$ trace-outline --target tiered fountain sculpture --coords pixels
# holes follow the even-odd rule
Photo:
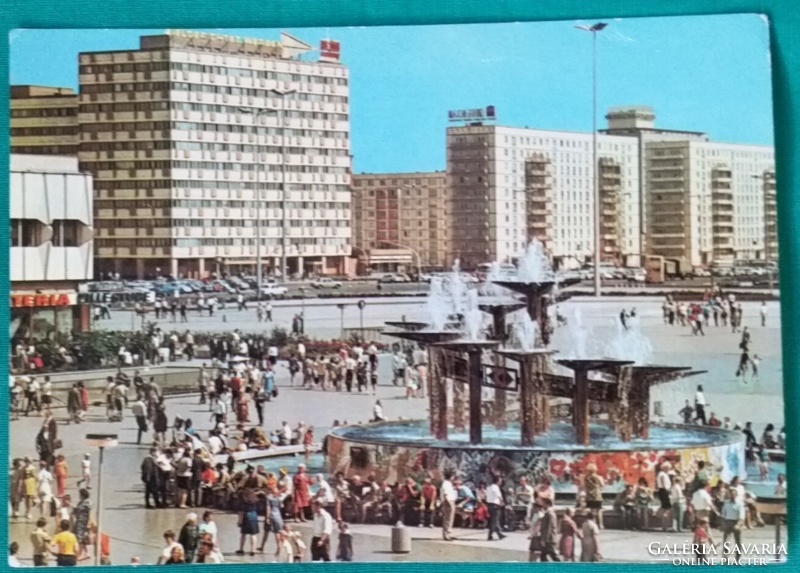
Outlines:
[[[330,472],[370,473],[393,482],[423,472],[436,476],[446,468],[457,469],[475,485],[499,473],[507,475],[528,471],[535,458],[537,471],[549,477],[557,489],[574,491],[576,480],[564,471],[601,461],[607,472],[611,466],[628,481],[643,476],[653,482],[653,463],[630,465],[633,454],[643,459],[720,460],[712,469],[726,479],[743,473],[744,447],[742,434],[715,428],[650,423],[650,389],[655,385],[702,373],[683,366],[655,366],[647,364],[649,343],[643,345],[641,333],[620,332],[607,348],[593,357],[587,349],[589,340],[577,313],[565,357],[553,361],[554,350],[548,348],[550,328],[544,296],[552,295],[556,280],[541,246],[534,241],[520,261],[517,276],[494,281],[484,298],[462,281],[457,267],[445,280],[433,279],[427,306],[428,322],[393,322],[388,325],[400,329],[385,334],[425,345],[429,353],[429,418],[426,423],[419,421],[388,422],[333,429],[328,440],[328,460]],[[572,421],[551,421],[551,399],[572,405]],[[519,409],[516,422],[505,406],[508,393],[518,392]],[[593,404],[602,405],[608,419],[592,418]],[[528,310],[515,318],[511,335],[507,335],[506,320],[522,309]],[[490,337],[484,327],[484,312],[493,316]],[[495,400],[491,408],[483,409],[484,394]],[[521,302],[501,289],[525,295]],[[485,461],[475,466],[476,455]],[[506,368],[506,359],[517,367]]]

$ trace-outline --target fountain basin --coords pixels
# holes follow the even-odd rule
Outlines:
[[[438,440],[429,433],[427,421],[402,421],[336,428],[327,437],[328,470],[332,473],[343,471],[347,476],[373,474],[392,483],[411,477],[417,479],[428,477],[440,479],[445,469],[453,469],[471,485],[476,486],[482,481],[490,483],[492,474],[505,475],[507,487],[524,475],[537,482],[544,477],[549,478],[557,492],[577,492],[577,477],[582,475],[587,464],[594,463],[606,481],[606,492],[619,492],[626,483],[635,483],[642,476],[653,486],[658,463],[668,460],[677,466],[690,467],[699,460],[705,460],[713,473],[728,481],[735,475],[745,476],[744,436],[740,433],[711,427],[673,425],[651,426],[649,438],[622,442],[612,428],[602,423],[590,423],[590,445],[577,444],[573,425],[562,422],[552,423],[548,432],[536,436],[534,445],[521,445],[519,424],[511,423],[503,431],[485,424],[482,429],[483,443],[471,445],[468,432],[449,428],[447,440]]]

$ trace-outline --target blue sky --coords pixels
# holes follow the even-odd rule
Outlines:
[[[342,43],[342,60],[351,70],[352,145],[355,171],[404,171],[444,169],[447,110],[495,105],[500,123],[549,129],[591,130],[591,34],[574,29],[575,21],[478,25],[313,29],[294,29],[288,31],[316,46],[326,36]],[[604,126],[604,110],[611,105],[642,104],[654,106],[659,127],[707,131],[714,140],[771,145],[773,141],[772,98],[768,24],[756,14],[670,18],[612,20],[598,38],[598,126]],[[10,69],[11,83],[77,86],[77,54],[82,51],[124,49],[137,47],[139,35],[160,30],[19,30],[11,33]],[[277,39],[280,31],[268,29],[235,29],[224,33]]]

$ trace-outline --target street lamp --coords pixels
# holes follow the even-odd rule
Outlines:
[[[417,279],[418,289],[420,288],[421,282],[421,261],[419,253],[415,250],[405,245],[397,243],[386,241],[381,240],[380,243],[388,245],[397,247],[408,250],[416,257],[417,263]]]
[[[282,244],[281,255],[281,281],[285,283],[287,275],[287,261],[286,257],[287,245],[287,217],[286,178],[286,156],[284,116],[285,110],[285,96],[297,92],[293,89],[287,90],[270,89],[266,92],[279,96],[281,103],[280,107],[275,110],[263,108],[257,109],[239,107],[239,113],[252,115],[256,118],[276,113],[278,123],[281,129],[281,191],[282,211],[281,218],[282,226],[281,240]],[[260,299],[262,293],[263,279],[262,246],[261,190],[257,188],[256,199],[256,209],[257,213],[256,222],[257,227],[256,231],[257,285],[257,298]],[[266,186],[266,162],[259,162],[260,169],[259,174],[263,173]],[[263,149],[265,145],[259,140],[258,145],[259,149]],[[254,122],[257,128],[258,121]]]
[[[102,477],[103,457],[105,448],[116,447],[118,444],[118,438],[117,434],[86,434],[85,438],[85,442],[87,446],[99,448],[98,478],[97,491],[97,531],[94,549],[95,557],[95,565],[100,565],[100,549],[102,537]]]
[[[594,284],[595,296],[599,297],[601,293],[601,276],[600,272],[601,246],[601,204],[599,193],[599,182],[597,150],[597,128],[596,124],[597,116],[597,33],[607,27],[607,23],[599,22],[590,26],[580,25],[574,26],[578,29],[592,33],[593,43],[592,105],[592,130],[593,152],[593,188],[595,205],[594,252]]]

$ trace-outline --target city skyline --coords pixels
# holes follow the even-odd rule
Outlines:
[[[448,110],[496,105],[499,124],[559,130],[591,131],[591,37],[574,28],[575,21],[557,22],[417,27],[294,29],[288,31],[315,46],[326,36],[342,42],[342,61],[351,71],[351,123],[354,172],[390,172],[442,170],[445,165],[445,132]],[[614,20],[598,37],[599,57],[598,127],[606,127],[602,117],[609,106],[634,104],[654,107],[657,127],[706,131],[713,140],[773,145],[773,133],[768,29],[765,21],[757,14],[649,19]],[[77,87],[77,53],[83,51],[135,48],[139,35],[160,32],[155,30],[20,30],[11,34],[11,84],[38,84]],[[278,29],[225,29],[224,33],[255,37],[278,38]],[[530,103],[521,102],[516,93],[530,93]],[[468,93],[462,87],[466,78],[473,78]],[[636,82],[618,82],[637,73]],[[58,50],[41,49],[48,45],[59,45]],[[518,73],[524,64],[530,72]]]

